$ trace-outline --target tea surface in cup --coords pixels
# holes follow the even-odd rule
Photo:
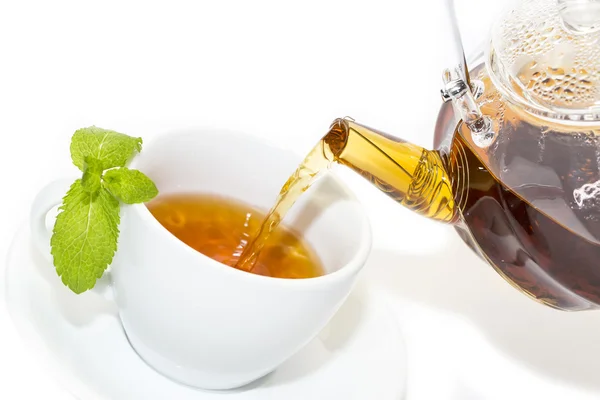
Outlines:
[[[173,193],[161,195],[146,205],[153,215],[166,229],[183,242],[203,254],[228,266],[235,267],[244,249],[251,240],[251,236],[257,232],[265,218],[265,213],[243,202],[231,198],[201,193]],[[324,269],[319,259],[313,250],[299,234],[280,224],[270,235],[266,244],[249,273],[281,278],[310,278],[324,275]]]

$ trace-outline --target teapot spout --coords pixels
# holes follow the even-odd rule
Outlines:
[[[426,217],[440,221],[452,223],[457,221],[459,214],[454,196],[455,186],[448,172],[448,166],[444,156],[437,151],[431,151],[367,127],[346,118],[335,120],[323,140],[334,161],[350,168],[358,173],[380,190],[404,206]]]

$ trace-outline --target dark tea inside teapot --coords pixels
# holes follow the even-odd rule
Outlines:
[[[349,118],[335,120],[328,132],[284,185],[277,201],[254,239],[244,250],[238,267],[249,271],[270,234],[297,198],[334,162],[351,168],[402,205],[429,218],[454,225],[464,241],[513,286],[543,304],[562,310],[584,310],[600,308],[600,0],[522,0],[499,19],[482,53],[473,58],[467,67],[453,13],[452,0],[448,0],[447,41],[439,50],[450,63],[442,72],[442,104],[437,123],[433,150],[429,150],[360,124]]]
[[[500,18],[485,46],[486,50],[471,60],[469,69],[464,62],[444,71],[442,92],[444,100],[437,122],[434,151],[429,151],[345,119],[336,121],[324,140],[336,145],[331,146],[336,161],[351,167],[400,203],[428,217],[454,224],[465,242],[515,287],[539,302],[563,310],[584,310],[600,308],[600,1],[542,0],[523,0]]]
[[[463,168],[469,170],[461,214],[467,233],[463,237],[487,259],[507,280],[527,294],[548,305],[567,310],[595,308],[600,304],[600,166],[600,33],[594,27],[600,19],[597,2],[529,0],[521,2],[501,19],[493,31],[489,48],[480,61],[474,63],[470,76],[483,90],[476,100],[482,114],[489,117],[495,135],[493,143],[483,147],[477,146],[467,126],[461,123],[455,134],[451,123],[439,126],[439,139],[446,136],[454,138],[448,154],[461,152],[465,155]],[[595,12],[598,19],[590,18]]]

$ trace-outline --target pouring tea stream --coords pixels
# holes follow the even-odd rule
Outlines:
[[[287,205],[309,187],[311,181],[334,162],[349,167],[400,204],[426,217],[453,225],[464,241],[514,287],[538,302],[558,309],[571,311],[595,309],[600,306],[600,174],[600,32],[595,28],[600,18],[589,18],[597,14],[598,1],[522,0],[500,18],[494,27],[485,54],[467,67],[454,15],[452,0],[445,2],[447,14],[445,44],[439,47],[447,66],[441,70],[443,103],[439,114],[433,151],[425,149],[347,118],[335,120],[327,133],[284,187],[271,214],[278,220],[285,216],[277,208],[283,199]],[[258,243],[269,235],[263,231],[259,236]],[[260,245],[247,247],[257,253]]]

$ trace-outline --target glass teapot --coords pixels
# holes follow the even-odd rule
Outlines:
[[[435,132],[435,150],[428,150],[367,127],[347,118],[335,120],[324,140],[337,162],[352,168],[401,204],[427,217],[453,224],[464,241],[512,285],[539,302],[561,310],[584,310],[600,308],[600,0],[523,0],[501,17],[493,29],[486,51],[467,67],[450,6],[448,20],[455,39],[453,45],[444,48],[453,59],[452,67],[443,71],[442,105]]]

